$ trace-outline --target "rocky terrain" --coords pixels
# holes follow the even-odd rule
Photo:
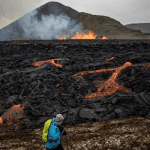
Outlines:
[[[84,123],[77,125],[65,125],[64,127],[68,134],[67,136],[62,136],[61,141],[62,144],[65,150],[94,150],[92,149],[99,150],[149,150],[150,148],[150,119],[148,119],[141,117],[133,117],[135,118],[122,119],[118,119],[106,121],[101,121],[90,123]],[[11,132],[3,133],[1,137],[0,149],[19,150],[34,150],[36,149],[41,150],[45,150],[45,142],[42,141],[42,138],[43,128],[38,128],[40,129],[26,130],[19,132],[13,132],[13,135]]]
[[[0,78],[0,130],[2,143],[0,146],[1,149],[36,149],[34,148],[43,149],[45,144],[42,140],[42,130],[46,120],[54,118],[56,114],[61,113],[65,119],[63,124],[67,132],[75,138],[74,141],[68,136],[68,147],[66,144],[66,137],[63,137],[62,142],[65,148],[74,149],[83,149],[80,145],[88,149],[144,149],[149,149],[149,139],[150,95],[150,42],[149,40],[54,40],[50,41],[20,41],[0,42],[0,71],[1,69]],[[81,131],[83,127],[83,134]],[[78,141],[79,137],[82,139]]]

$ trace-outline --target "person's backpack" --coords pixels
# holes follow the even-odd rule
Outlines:
[[[53,119],[50,119],[46,121],[44,125],[43,133],[42,138],[44,142],[47,142],[48,138],[48,133],[52,120]]]

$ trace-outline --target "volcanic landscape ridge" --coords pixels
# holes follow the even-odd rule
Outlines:
[[[69,40],[35,41],[7,41],[0,42],[0,68],[1,72],[0,77],[0,124],[1,122],[0,132],[29,129],[34,129],[43,127],[46,120],[50,118],[53,118],[59,113],[63,114],[64,118],[64,125],[72,124],[71,125],[96,121],[102,121],[123,118],[129,118],[135,116],[150,118],[150,91],[149,93],[150,86],[150,40],[94,40]]]

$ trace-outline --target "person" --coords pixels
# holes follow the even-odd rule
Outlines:
[[[62,135],[67,135],[66,130],[65,132],[63,125],[62,127],[63,120],[64,122],[64,118],[61,114],[57,114],[55,119],[54,117],[52,120],[52,122],[48,132],[48,139],[46,143],[46,150],[64,150],[64,149],[60,141]]]

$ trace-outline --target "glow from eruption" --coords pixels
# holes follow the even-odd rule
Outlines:
[[[105,35],[101,38],[103,39],[107,39],[107,37]]]
[[[90,30],[89,31],[87,34],[83,33],[81,34],[78,32],[76,32],[75,36],[71,37],[71,39],[96,39],[97,36],[95,35],[94,31]],[[60,37],[57,39],[62,40],[66,40],[66,38],[64,37]],[[100,39],[108,39],[106,38],[108,37],[104,36],[101,38],[97,38]]]

